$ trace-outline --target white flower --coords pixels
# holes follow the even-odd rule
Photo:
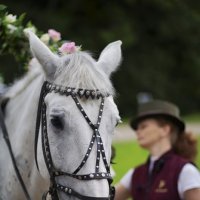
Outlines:
[[[11,24],[9,24],[8,23],[7,28],[9,30],[9,34],[10,32],[11,34],[17,30],[17,27]]]
[[[50,38],[49,34],[45,33],[47,34],[44,34],[40,37],[41,41],[45,43],[46,44],[48,44],[50,39]]]
[[[14,23],[16,20],[16,15],[9,14],[5,16],[5,22],[10,23]]]
[[[33,25],[32,27],[25,28],[23,31],[25,33],[26,32],[30,32],[28,31],[35,33],[36,33],[36,29]]]

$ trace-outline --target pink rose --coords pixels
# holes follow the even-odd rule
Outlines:
[[[50,37],[53,41],[59,41],[61,38],[61,34],[53,29],[49,29],[48,32],[48,33]]]
[[[68,43],[64,43],[59,49],[62,53],[66,53],[66,54],[75,52],[76,50],[75,42],[66,42]]]

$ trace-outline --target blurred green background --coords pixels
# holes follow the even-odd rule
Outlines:
[[[117,93],[116,101],[122,117],[129,117],[135,112],[138,99],[151,98],[165,99],[174,102],[180,106],[183,114],[198,113],[200,110],[200,89],[199,85],[200,81],[200,1],[176,0],[161,1],[157,0],[125,0],[121,1],[111,0],[32,0],[1,0],[1,4],[7,5],[10,13],[19,15],[25,12],[27,21],[31,20],[34,25],[40,30],[47,32],[48,29],[52,28],[62,33],[62,37],[67,40],[75,41],[78,45],[82,45],[84,50],[91,50],[95,58],[97,58],[102,49],[110,42],[120,39],[123,43],[122,49],[123,55],[123,61],[119,70],[112,76],[112,80],[116,89]],[[0,56],[0,72],[4,79],[5,83],[11,83],[16,78],[22,75],[24,71],[22,64],[16,63],[12,55]]]

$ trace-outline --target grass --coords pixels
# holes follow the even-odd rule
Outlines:
[[[148,155],[147,151],[144,150],[139,147],[136,141],[128,141],[124,142],[118,142],[113,144],[116,149],[116,157],[114,161],[115,163],[117,163],[112,165],[116,173],[116,175],[114,178],[114,184],[118,182],[128,170],[144,162],[146,159]],[[199,154],[197,157],[196,165],[200,168],[200,145],[198,145],[198,150]],[[200,136],[198,139],[198,144],[200,144]]]
[[[199,123],[200,121],[200,113],[193,113],[195,114],[186,115],[188,116],[183,116],[183,120],[187,122],[188,123]]]

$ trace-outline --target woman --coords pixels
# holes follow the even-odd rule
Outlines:
[[[190,134],[185,132],[185,125],[179,116],[179,109],[173,104],[163,101],[156,100],[147,103],[141,104],[138,111],[138,116],[131,121],[131,127],[135,130],[139,145],[149,151],[150,155],[147,162],[129,171],[116,186],[116,193],[115,200],[124,200],[131,197],[135,200],[200,200],[200,173],[193,163],[197,152],[197,140]]]

